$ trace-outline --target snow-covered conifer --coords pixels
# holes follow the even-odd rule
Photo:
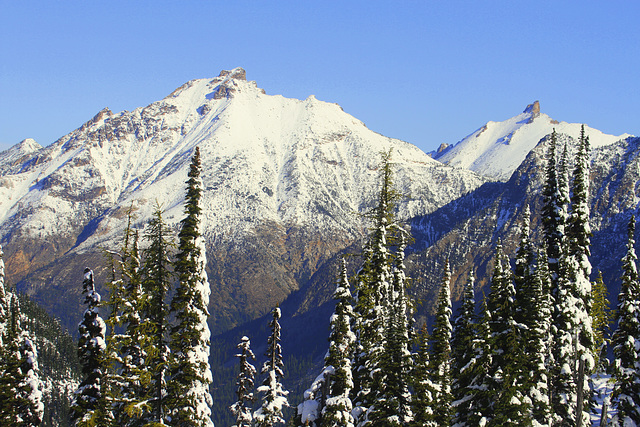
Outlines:
[[[413,394],[412,398],[413,414],[414,419],[409,425],[417,427],[438,427],[434,418],[434,401],[437,390],[437,385],[432,381],[429,344],[430,337],[425,323],[418,336],[418,347],[417,352],[414,356],[414,360],[412,376]]]
[[[474,292],[475,280],[472,272],[465,286],[459,311],[453,326],[451,355],[453,379],[452,386],[453,406],[454,410],[453,425],[460,427],[470,427],[469,418],[472,403],[471,394],[469,388],[473,379],[472,371],[475,360],[473,349],[473,344],[476,334],[474,319],[475,315],[475,299]]]
[[[237,401],[230,407],[235,419],[235,423],[233,427],[252,427],[253,419],[251,406],[254,401],[254,381],[256,370],[254,366],[251,362],[255,360],[255,356],[250,347],[250,341],[248,337],[243,336],[240,343],[237,346],[240,352],[236,356],[239,360],[240,367],[236,382],[236,387]]]
[[[258,392],[262,393],[262,406],[253,414],[255,427],[270,427],[278,423],[284,423],[282,410],[289,405],[287,398],[288,392],[284,388],[281,382],[284,375],[284,365],[282,355],[282,349],[280,344],[281,338],[281,327],[279,323],[281,316],[281,311],[279,307],[275,307],[272,312],[273,316],[270,326],[272,333],[268,339],[268,343],[266,355],[267,359],[263,365],[261,373],[266,375],[262,386],[258,387]]]
[[[493,362],[493,355],[491,345],[491,314],[488,308],[487,298],[483,297],[478,321],[476,322],[477,326],[476,336],[473,342],[474,361],[471,367],[471,371],[473,378],[469,387],[468,398],[471,402],[467,425],[472,426],[484,426],[489,425],[494,415],[494,405],[496,397],[496,390],[498,386],[496,379],[491,373]]]
[[[591,304],[591,265],[589,259],[590,251],[589,200],[589,138],[584,136],[584,126],[579,141],[571,186],[571,213],[567,222],[565,250],[561,262],[560,276],[555,288],[554,345],[555,371],[552,380],[553,411],[561,420],[556,425],[572,425],[581,419],[585,426],[590,425],[589,413],[592,407],[592,395],[589,381],[590,373],[595,369],[595,359],[593,355],[593,332],[589,312]],[[583,389],[583,398],[577,403],[579,389]],[[584,364],[583,375],[579,375],[581,362]]]
[[[451,391],[452,376],[451,371],[451,349],[452,327],[450,320],[452,315],[451,302],[451,273],[448,259],[447,259],[437,303],[436,313],[432,336],[431,355],[430,359],[431,365],[431,375],[436,386],[433,412],[434,410],[434,420],[438,426],[447,426],[451,425],[453,410],[452,406],[453,398]]]
[[[495,391],[494,417],[492,423],[498,425],[512,425],[530,422],[530,403],[525,398],[524,391],[525,387],[524,381],[526,366],[526,358],[521,345],[522,327],[515,319],[516,311],[516,293],[509,261],[499,241],[497,245],[493,275],[491,281],[491,291],[488,301],[488,307],[491,312],[491,339],[492,363],[490,373],[496,385]]]
[[[9,299],[8,294],[5,288],[5,282],[4,259],[4,253],[0,244],[0,348],[2,348],[3,338],[5,327],[6,327],[9,310]]]
[[[628,235],[627,252],[623,259],[623,270],[622,281],[616,318],[618,325],[612,337],[612,343],[614,354],[613,366],[615,381],[612,397],[614,404],[617,408],[617,422],[620,427],[631,427],[640,426],[640,281],[637,269],[637,258],[634,247],[635,239],[635,217],[631,216],[628,227]]]
[[[209,388],[212,381],[212,376],[209,364],[210,344],[210,330],[207,322],[209,315],[208,309],[210,290],[206,272],[206,258],[204,240],[200,231],[200,201],[202,190],[200,174],[200,150],[196,147],[188,174],[185,208],[185,216],[182,220],[175,266],[179,281],[178,286],[171,302],[171,312],[175,317],[176,323],[171,332],[170,348],[172,353],[171,362],[171,378],[168,384],[171,408],[171,424],[178,426],[194,425],[203,426],[212,426],[210,407],[213,403]]]
[[[5,296],[9,305],[4,334],[3,344],[0,348],[0,425],[23,426],[30,426],[39,425],[42,420],[44,409],[42,398],[43,385],[39,377],[37,354],[34,343],[28,333],[22,329],[21,322],[22,317],[18,297],[14,292],[6,292]]]
[[[354,420],[351,414],[353,407],[349,395],[353,387],[352,368],[351,362],[355,340],[355,336],[352,331],[351,326],[353,315],[352,300],[347,273],[346,261],[343,257],[336,289],[333,296],[337,301],[334,313],[331,317],[331,332],[329,338],[329,349],[325,359],[325,369],[328,390],[321,414],[321,427],[353,427]]]
[[[74,401],[72,405],[72,417],[77,425],[93,425],[101,415],[99,411],[99,404],[103,397],[102,382],[104,371],[104,360],[106,347],[105,340],[106,326],[97,309],[101,300],[100,294],[96,292],[94,283],[93,272],[88,268],[84,269],[83,291],[87,308],[84,313],[82,322],[78,326],[79,337],[78,348],[78,357],[81,365],[84,378],[76,392]]]
[[[539,255],[539,265],[535,265],[535,254],[530,237],[530,213],[528,205],[524,213],[519,246],[516,255],[514,277],[517,297],[515,319],[519,328],[520,344],[523,366],[521,370],[522,395],[531,402],[531,415],[534,425],[549,425],[549,405],[547,367],[549,347],[550,307],[550,298],[548,286],[548,265],[543,253]]]
[[[545,183],[543,189],[543,194],[542,221],[544,233],[544,238],[547,251],[550,274],[554,287],[558,279],[560,273],[560,269],[559,265],[564,243],[564,233],[566,218],[566,208],[563,195],[560,188],[561,184],[558,177],[556,150],[557,150],[557,136],[555,128],[548,143],[548,150],[546,159],[545,178]]]
[[[384,374],[379,366],[385,347],[385,329],[389,312],[389,303],[388,299],[393,278],[393,258],[388,246],[392,244],[391,230],[395,227],[394,208],[397,195],[393,188],[392,175],[391,152],[385,152],[379,169],[381,185],[376,208],[371,212],[373,226],[363,252],[363,265],[356,277],[356,296],[355,313],[357,318],[355,330],[357,341],[354,358],[354,387],[353,391],[354,413],[357,417],[357,425],[369,424],[367,412],[373,412],[384,387]]]

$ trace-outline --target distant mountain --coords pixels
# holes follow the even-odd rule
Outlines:
[[[449,165],[468,169],[494,180],[507,181],[511,175],[543,137],[551,133],[554,129],[559,133],[567,134],[575,138],[579,136],[581,125],[576,123],[559,122],[540,112],[540,103],[536,101],[532,104],[528,105],[522,113],[502,122],[495,122],[491,121],[454,145],[443,146],[436,152],[431,153],[433,158]],[[598,130],[585,126],[586,133],[589,134],[591,147],[596,148],[627,138],[632,135],[626,134],[615,136],[605,134]]]
[[[208,247],[210,280],[213,293],[211,307],[213,330],[223,330],[263,314],[305,283],[326,260],[362,237],[367,224],[361,215],[375,204],[380,152],[392,149],[399,190],[408,196],[399,206],[399,215],[405,219],[432,212],[487,181],[473,172],[447,166],[434,160],[413,145],[377,134],[335,104],[323,102],[311,96],[304,101],[268,95],[253,82],[247,81],[245,71],[239,68],[221,73],[217,78],[190,81],[159,101],[130,112],[114,113],[105,108],[85,124],[46,148],[28,140],[0,154],[0,235],[6,256],[7,272],[20,289],[62,317],[65,324],[75,329],[79,315],[81,271],[87,265],[95,270],[99,282],[106,277],[102,248],[117,248],[123,235],[126,212],[133,206],[136,227],[144,227],[156,205],[163,206],[166,220],[174,227],[182,217],[184,190],[189,161],[195,147],[200,146],[204,189],[202,223]]]

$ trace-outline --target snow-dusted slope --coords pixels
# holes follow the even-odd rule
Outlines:
[[[472,170],[484,176],[497,180],[506,181],[529,153],[545,135],[550,134],[555,127],[557,133],[563,133],[578,138],[582,124],[561,122],[551,119],[548,115],[540,113],[539,101],[528,106],[521,114],[501,122],[489,122],[484,126],[455,144],[433,155],[435,159],[447,164]],[[624,134],[619,136],[607,135],[596,129],[585,126],[585,133],[589,136],[592,147],[600,147],[626,138],[632,135]]]

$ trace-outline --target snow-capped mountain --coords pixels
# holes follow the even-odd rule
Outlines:
[[[582,125],[577,123],[558,122],[540,111],[540,103],[536,101],[532,104],[528,105],[522,113],[507,120],[500,122],[490,121],[482,127],[452,146],[441,147],[438,151],[432,154],[434,158],[446,164],[472,170],[486,177],[501,181],[507,181],[519,165],[523,162],[527,155],[538,143],[544,136],[550,134],[555,129],[557,133],[567,134],[575,138],[579,136]],[[632,135],[626,134],[617,136],[605,134],[598,130],[585,126],[585,132],[589,135],[591,148],[597,148],[626,138]]]
[[[311,95],[306,101],[267,95],[253,82],[246,80],[245,70],[238,68],[211,79],[191,80],[163,99],[148,106],[115,114],[104,108],[93,119],[44,149],[29,139],[0,154],[0,232],[7,259],[7,272],[22,288],[53,309],[58,304],[75,306],[84,263],[104,264],[100,248],[119,246],[128,210],[133,206],[137,226],[142,228],[157,205],[163,207],[168,224],[175,226],[182,216],[185,182],[192,151],[199,145],[203,161],[202,225],[207,242],[213,290],[219,298],[212,302],[215,321],[230,324],[266,311],[310,277],[322,262],[363,235],[364,223],[360,214],[375,204],[380,152],[393,149],[397,186],[408,197],[400,204],[399,215],[405,218],[426,214],[481,185],[486,180],[473,172],[442,165],[411,144],[379,135],[334,104],[320,101]],[[92,265],[99,278],[100,268]]]

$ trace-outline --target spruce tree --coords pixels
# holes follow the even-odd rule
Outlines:
[[[281,316],[281,311],[279,307],[275,307],[272,312],[273,317],[270,323],[271,334],[268,340],[267,351],[265,355],[267,359],[263,365],[261,373],[266,375],[262,386],[258,387],[258,392],[262,393],[262,406],[253,414],[255,427],[270,427],[280,423],[284,423],[282,409],[289,406],[287,398],[288,392],[283,387],[281,382],[284,375],[284,365],[282,357],[282,349],[280,344],[281,338],[281,327],[279,323]]]
[[[150,400],[151,410],[150,420],[159,423],[163,422],[167,423],[168,410],[167,405],[167,382],[170,352],[167,336],[168,326],[168,310],[166,299],[174,276],[171,267],[169,256],[170,249],[173,245],[170,238],[172,232],[164,222],[161,206],[156,206],[152,217],[147,225],[144,237],[148,244],[144,252],[144,260],[141,271],[143,295],[141,302],[142,329],[147,336],[148,349],[146,349],[147,359],[146,363],[150,371],[148,375],[145,387]]]
[[[329,349],[325,359],[325,368],[328,390],[321,414],[321,427],[353,427],[354,421],[351,414],[352,404],[349,396],[353,385],[351,362],[355,340],[355,336],[352,331],[351,326],[353,316],[352,299],[347,273],[346,261],[343,257],[335,293],[332,297],[337,301],[334,313],[331,317],[331,332],[329,338]]]
[[[474,293],[475,279],[471,272],[463,293],[461,305],[453,327],[451,358],[453,377],[452,390],[454,414],[453,425],[460,427],[470,426],[469,419],[472,402],[470,388],[473,378],[472,372],[475,359],[475,355],[473,351],[473,344],[476,336],[475,323],[475,298]]]
[[[3,344],[0,348],[0,355],[2,362],[0,373],[0,425],[23,426],[30,426],[39,425],[43,418],[44,406],[42,402],[42,392],[43,386],[39,377],[36,347],[28,333],[21,328],[22,317],[18,297],[15,292],[6,292],[5,298],[9,305],[4,333]]]
[[[406,236],[403,229],[397,226],[395,239],[399,242],[394,254],[391,286],[387,288],[388,293],[387,298],[384,331],[384,346],[378,365],[381,373],[382,381],[379,388],[378,399],[374,408],[368,415],[368,420],[374,424],[397,425],[406,425],[412,420],[411,397],[408,386],[410,381],[411,357],[409,331],[410,304],[406,292],[406,278],[404,272],[404,255]]]
[[[551,309],[548,282],[548,263],[542,254],[538,255],[539,262],[537,267],[535,261],[535,254],[530,237],[530,211],[527,205],[524,213],[519,246],[516,255],[514,278],[516,293],[516,309],[515,318],[521,342],[522,365],[521,372],[522,394],[525,399],[531,402],[531,416],[535,423],[542,426],[549,425],[549,408],[547,368],[549,348],[549,334]]]
[[[530,404],[525,398],[524,394],[524,379],[526,366],[525,355],[521,346],[522,326],[515,320],[516,306],[516,294],[509,260],[502,248],[502,244],[498,241],[493,274],[491,281],[491,291],[488,301],[488,307],[491,312],[491,340],[492,362],[490,373],[496,385],[495,393],[494,418],[488,425],[507,425],[516,424],[531,425]]]
[[[251,406],[255,400],[253,391],[254,387],[254,381],[256,370],[251,361],[255,360],[254,354],[250,347],[250,341],[248,337],[243,336],[240,343],[237,346],[240,352],[236,356],[239,360],[240,367],[236,382],[236,387],[237,401],[230,407],[235,419],[235,423],[233,427],[252,427],[253,419]]]
[[[354,358],[354,395],[352,399],[355,407],[354,412],[357,417],[357,424],[360,426],[369,424],[368,414],[375,411],[384,387],[384,374],[379,365],[384,353],[389,302],[388,298],[392,281],[393,259],[389,246],[393,244],[392,231],[395,227],[394,210],[397,193],[393,190],[391,155],[390,151],[384,154],[379,170],[381,185],[376,208],[370,214],[373,221],[373,226],[363,252],[363,265],[356,277],[356,296],[355,313],[357,318],[356,329],[357,343]]]
[[[547,252],[549,268],[552,281],[555,287],[560,274],[560,260],[564,243],[564,232],[566,220],[566,208],[563,193],[560,188],[562,184],[559,180],[557,166],[557,135],[554,129],[548,142],[548,150],[546,158],[545,179],[545,183],[543,189],[543,198],[542,219],[544,234],[544,239]],[[559,175],[564,176],[563,172]]]
[[[0,244],[0,348],[2,348],[4,332],[7,324],[8,314],[10,309],[9,302],[9,296],[5,288],[5,282],[4,253]]]
[[[640,281],[637,268],[637,258],[634,247],[635,241],[635,217],[632,216],[629,222],[628,229],[627,254],[622,258],[623,266],[622,281],[616,318],[618,325],[612,337],[612,343],[614,355],[613,367],[615,383],[612,395],[613,404],[617,407],[617,421],[619,426],[640,426]]]
[[[437,387],[432,378],[429,343],[430,339],[426,324],[424,323],[418,336],[418,348],[414,357],[412,381],[413,390],[412,401],[414,420],[409,424],[413,427],[438,427],[434,417],[435,397],[437,393]]]
[[[496,391],[498,387],[498,383],[492,373],[493,359],[491,325],[492,317],[488,307],[488,301],[486,297],[483,297],[479,317],[476,323],[477,327],[476,336],[473,342],[474,361],[471,367],[471,373],[473,377],[467,398],[471,402],[468,426],[486,426],[492,421],[494,414],[494,406],[496,398]]]
[[[571,187],[571,211],[566,230],[566,247],[561,264],[561,276],[558,281],[554,292],[556,311],[554,322],[555,341],[554,346],[555,371],[553,377],[552,397],[554,395],[553,410],[561,419],[555,425],[571,425],[581,419],[585,426],[590,425],[589,413],[593,406],[589,380],[590,374],[595,367],[595,359],[593,355],[593,332],[589,312],[591,305],[591,284],[590,280],[591,266],[589,259],[590,251],[589,200],[589,140],[584,134],[584,126],[579,140]],[[579,389],[583,389],[583,396],[580,402],[577,401]],[[579,373],[581,363],[584,367],[582,377]]]
[[[188,175],[185,208],[185,216],[182,220],[179,234],[178,252],[176,256],[175,268],[179,281],[178,286],[171,302],[171,312],[175,317],[176,323],[171,332],[170,348],[172,353],[171,362],[171,378],[168,384],[171,410],[171,425],[180,426],[199,425],[212,426],[211,413],[212,398],[209,389],[212,379],[209,363],[210,330],[207,323],[210,288],[205,270],[206,262],[204,240],[199,229],[201,209],[199,205],[202,191],[202,185],[200,177],[200,150],[196,147]]]
[[[431,355],[430,359],[431,365],[431,374],[436,387],[436,391],[433,410],[434,412],[434,420],[438,426],[447,426],[451,425],[453,413],[452,403],[453,399],[451,392],[452,375],[451,372],[451,348],[452,328],[450,320],[452,314],[451,305],[450,289],[451,283],[451,275],[449,262],[447,259],[437,303],[436,313],[432,336]]]
[[[75,397],[72,406],[72,417],[76,425],[81,426],[95,425],[104,414],[100,414],[100,402],[103,398],[102,381],[105,370],[104,361],[106,347],[105,340],[106,326],[98,311],[101,299],[100,294],[96,292],[94,283],[93,272],[88,268],[84,269],[83,291],[87,308],[84,313],[82,322],[78,326],[79,337],[78,348],[78,356],[84,377],[75,393]]]

